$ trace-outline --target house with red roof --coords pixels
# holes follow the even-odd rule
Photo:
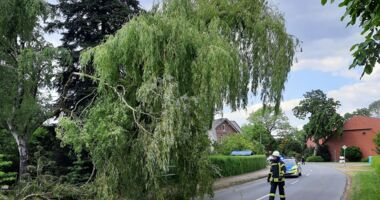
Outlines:
[[[376,135],[380,133],[380,118],[376,118],[361,116],[354,116],[345,122],[342,135],[336,135],[326,142],[326,145],[328,145],[332,161],[339,161],[340,151],[343,145],[350,146],[356,146],[360,148],[362,152],[364,158],[371,156],[377,155],[375,149],[375,145],[373,141]],[[312,147],[316,145],[314,144],[310,140],[306,143],[308,147]]]
[[[208,136],[211,142],[218,142],[224,137],[233,134],[240,133],[241,131],[240,126],[234,121],[230,120],[226,118],[221,118],[213,121],[212,126],[212,127],[208,132]]]

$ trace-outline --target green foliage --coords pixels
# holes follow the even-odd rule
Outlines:
[[[329,149],[329,146],[327,145],[321,145],[317,150],[317,155],[322,157],[325,162],[331,161],[331,157]]]
[[[380,132],[378,132],[375,137],[373,141],[375,145],[375,148],[377,149],[375,149],[378,154],[380,154]]]
[[[346,11],[341,18],[342,21],[347,18],[350,18],[347,26],[352,25],[358,24],[362,31],[361,33],[364,37],[366,41],[353,45],[350,50],[353,52],[354,59],[352,65],[351,63],[350,69],[359,66],[364,66],[363,74],[371,74],[376,63],[380,63],[380,33],[379,29],[380,25],[380,2],[377,0],[369,0],[365,1],[359,0],[341,0],[338,7],[345,7]],[[323,6],[328,0],[321,0]],[[336,0],[331,0],[332,3]]]
[[[70,172],[67,174],[68,180],[70,183],[75,184],[82,184],[86,183],[89,179],[91,175],[91,171],[92,167],[93,167],[91,162],[87,160],[78,160],[73,162],[73,166],[71,167],[69,167]]]
[[[140,12],[139,4],[137,0],[79,0],[58,0],[57,4],[51,5],[55,15],[50,19],[46,29],[50,32],[59,31],[62,35],[62,47],[69,50],[73,58],[73,63],[60,66],[62,70],[58,74],[59,78],[55,79],[56,91],[61,95],[57,102],[57,106],[61,108],[61,112],[70,115],[75,114],[79,116],[93,100],[96,96],[96,90],[97,84],[91,80],[87,79],[79,79],[73,76],[73,72],[84,71],[91,74],[95,71],[91,63],[84,66],[79,64],[79,55],[82,50],[90,47],[94,47],[104,41],[107,35],[112,35],[118,30],[127,22]],[[57,111],[56,116],[60,115]]]
[[[365,162],[368,163],[369,162],[369,158],[367,157],[364,158],[363,159],[362,157],[361,162]]]
[[[295,116],[300,119],[305,119],[308,115],[309,122],[304,125],[304,130],[308,138],[312,139],[319,149],[321,140],[325,144],[333,135],[340,134],[343,132],[343,127],[344,119],[337,113],[337,109],[340,105],[340,102],[335,100],[331,98],[327,98],[326,94],[320,90],[313,90],[304,94],[304,99],[293,110]]]
[[[350,146],[346,148],[345,152],[345,156],[348,161],[353,162],[359,162],[362,158],[362,153],[359,147],[354,146]],[[341,149],[340,154],[342,156],[344,155],[344,151],[345,150]]]
[[[48,30],[52,32],[55,30],[61,30],[63,37],[61,40],[63,41],[63,47],[67,48],[74,51],[77,47],[85,48],[92,47],[101,43],[105,36],[114,34],[124,24],[135,15],[136,15],[140,12],[139,3],[137,0],[124,0],[120,1],[116,0],[110,0],[106,1],[98,0],[84,0],[80,1],[70,0],[58,0],[58,4],[51,5],[55,11],[56,15],[46,28]]]
[[[37,165],[33,166],[32,165],[28,166],[28,172],[23,176],[26,176],[25,181],[20,182],[10,195],[10,199],[28,199],[32,198],[47,199],[55,199],[80,200],[95,199],[95,194],[93,186],[90,184],[79,187],[75,185],[67,183],[66,177],[62,176],[59,177],[52,174],[47,170],[51,165],[51,161],[46,158],[46,157],[42,156],[38,158]]]
[[[291,156],[295,156],[300,157],[300,154],[302,154],[303,146],[302,148],[302,143],[296,140],[294,136],[290,135],[288,135],[279,139],[278,140],[278,150],[284,155]]]
[[[372,163],[371,165],[380,176],[380,156],[373,156],[372,159]]]
[[[306,148],[305,150],[304,148],[303,155],[306,157],[308,157],[313,155],[314,153],[314,148]]]
[[[250,150],[254,152],[256,154],[260,154],[264,153],[264,147],[256,141],[252,140],[249,140],[245,135],[241,134],[233,134],[226,137],[225,136],[217,147],[216,151],[219,153],[226,155],[230,155],[230,153],[234,150]]]
[[[306,158],[306,161],[309,162],[324,162],[324,159],[320,156],[310,156]]]
[[[114,35],[109,37],[105,43],[85,51],[81,56],[81,66],[93,62],[96,71],[93,80],[99,81],[99,96],[83,120],[64,118],[60,121],[59,136],[65,144],[71,144],[77,153],[84,149],[89,152],[97,171],[95,182],[99,199],[170,199],[166,179],[170,166],[175,166],[177,183],[170,188],[178,193],[177,199],[188,199],[212,193],[212,178],[210,162],[208,156],[209,141],[205,133],[209,130],[215,111],[220,110],[226,103],[234,109],[246,106],[249,81],[252,81],[252,90],[255,94],[260,87],[262,101],[266,103],[273,102],[278,106],[287,76],[293,61],[295,43],[293,38],[286,33],[282,16],[263,1],[243,0],[239,1],[219,0],[166,0],[155,13],[144,14],[134,18]]]
[[[346,120],[347,120],[354,116],[365,116],[370,117],[371,115],[370,110],[367,108],[362,108],[358,109],[354,111],[351,113],[345,113],[344,118]]]
[[[33,32],[38,24],[39,18],[42,16],[46,16],[47,12],[46,6],[44,0],[9,0],[0,2],[0,11],[2,14],[0,17],[0,35],[3,37],[0,37],[0,49],[5,48],[17,39],[19,39],[22,41],[29,40],[34,37]]]
[[[216,166],[218,170],[217,174],[218,174],[223,177],[233,176],[256,171],[265,168],[267,163],[266,161],[266,157],[264,155],[244,156],[230,156],[216,155],[212,155],[214,156],[210,156],[211,163]]]
[[[365,116],[370,117],[375,117],[380,118],[380,100],[378,100],[373,102],[367,107],[369,108],[362,108],[358,109],[351,113],[346,113],[344,116],[345,120],[346,120],[354,116],[355,115]]]
[[[245,125],[241,128],[242,132],[242,136],[243,135],[252,142],[257,142],[261,143],[264,147],[266,152],[272,151],[275,149],[277,149],[277,143],[275,139],[273,137],[262,124],[258,123],[256,123],[254,124]]]
[[[2,154],[0,154],[0,186],[6,184],[8,185],[12,183],[16,180],[17,173],[15,172],[10,172],[8,171],[10,166],[12,165],[12,162],[6,160],[6,156]]]
[[[20,150],[19,161],[20,159],[20,175],[25,172],[29,156],[27,145],[28,138],[41,124],[49,118],[48,114],[51,109],[52,99],[44,93],[52,88],[52,79],[54,79],[54,68],[61,62],[67,63],[72,61],[66,50],[53,48],[52,45],[46,43],[41,36],[39,24],[41,19],[46,16],[47,10],[45,2],[41,0],[11,0],[0,2],[0,10],[1,14],[0,19],[0,86],[0,124],[0,129],[6,129],[9,134],[12,134]]]
[[[378,100],[373,102],[369,105],[369,107],[368,108],[370,113],[372,117],[375,117],[380,118],[380,100]]]
[[[252,112],[248,118],[249,123],[254,125],[258,124],[262,125],[266,128],[267,132],[271,133],[276,132],[277,134],[284,135],[290,131],[288,130],[292,128],[291,127],[289,123],[287,118],[284,113],[281,109],[277,111],[273,107],[269,106],[268,106],[264,108],[260,108],[254,112]]]
[[[17,165],[18,159],[18,152],[17,145],[14,139],[11,134],[4,129],[0,129],[0,139],[1,137],[0,144],[0,154],[2,154],[6,155],[8,160],[11,161],[12,161],[13,164],[10,168],[11,171],[17,171],[18,167],[18,163]]]

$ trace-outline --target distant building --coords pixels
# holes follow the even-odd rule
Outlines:
[[[221,118],[213,121],[211,130],[208,131],[208,135],[209,139],[213,142],[217,142],[221,140],[224,137],[228,135],[239,133],[241,132],[241,130],[239,126],[235,121],[231,121],[226,118]]]
[[[328,141],[326,143],[329,147],[330,152],[332,161],[338,161],[339,159],[341,147],[344,145],[348,146],[356,146],[360,148],[362,152],[364,158],[370,156],[377,155],[375,149],[375,145],[373,141],[376,135],[376,134],[380,132],[380,118],[376,118],[361,116],[354,116],[345,122],[342,136],[337,135],[333,137]],[[313,147],[316,145],[312,141],[308,140],[307,145],[309,147]]]

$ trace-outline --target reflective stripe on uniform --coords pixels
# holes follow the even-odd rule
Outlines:
[[[285,198],[285,195],[280,195],[280,198]]]
[[[275,194],[274,193],[270,193],[269,196],[275,196]]]

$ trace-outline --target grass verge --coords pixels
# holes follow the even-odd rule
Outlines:
[[[370,169],[371,170],[356,172],[356,173],[352,175],[352,187],[350,192],[349,199],[354,200],[380,200],[380,194],[379,196],[380,188],[380,175],[375,172],[374,170]]]

